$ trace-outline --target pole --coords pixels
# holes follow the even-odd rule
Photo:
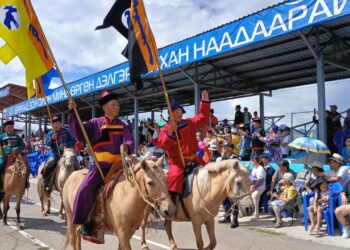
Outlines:
[[[69,91],[62,74],[60,69],[57,63],[50,46],[45,35],[41,26],[40,22],[38,21],[39,26],[43,35],[43,37],[47,45],[48,51],[56,69],[63,86],[68,98],[68,103],[72,103],[73,99]],[[74,107],[73,109],[79,125],[82,132],[87,145],[88,149],[92,156],[97,168],[99,171],[102,178],[104,180],[104,176],[98,161],[92,147],[88,136],[83,125],[77,109]],[[34,13],[37,20],[39,20],[38,19],[35,12]]]
[[[138,118],[139,106],[139,102],[137,98],[135,96],[134,101],[134,139],[136,147],[135,148],[135,152],[133,153],[137,154],[138,144],[139,139],[138,124]]]

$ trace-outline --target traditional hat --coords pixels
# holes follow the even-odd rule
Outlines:
[[[52,123],[54,123],[62,120],[57,116],[53,116],[51,120]]]
[[[279,128],[277,125],[273,124],[271,127],[272,131],[275,133],[277,133]]]
[[[3,125],[4,129],[7,125],[14,125],[14,122],[12,120],[8,119],[7,118],[5,123],[3,123]]]
[[[99,101],[98,102],[99,106],[101,107],[107,103],[111,100],[118,100],[118,96],[116,94],[108,92],[109,91],[104,91],[101,93],[101,97]]]
[[[175,111],[177,109],[181,109],[183,113],[187,113],[186,112],[184,109],[176,100],[172,99],[170,103],[171,109],[173,111]]]
[[[344,160],[342,156],[336,153],[334,153],[329,159],[329,161],[333,161],[337,162],[342,165]]]
[[[333,107],[336,109],[338,108],[337,105],[330,105],[330,108],[334,108]]]

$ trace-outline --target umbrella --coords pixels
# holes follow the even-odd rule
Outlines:
[[[323,142],[317,139],[309,137],[299,137],[291,142],[290,144],[289,142],[289,146],[300,150],[306,150],[307,152],[311,152],[321,154],[329,154],[331,153],[326,144]]]

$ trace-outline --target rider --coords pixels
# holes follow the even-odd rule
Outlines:
[[[0,146],[1,144],[0,150],[2,150],[2,152],[0,152],[0,200],[2,199],[3,195],[2,190],[3,186],[2,179],[5,166],[9,166],[13,163],[12,152],[13,149],[17,149],[21,152],[25,149],[25,145],[23,141],[14,131],[14,122],[11,120],[7,119],[5,123],[3,123],[3,125],[4,133],[0,134]],[[29,175],[27,175],[26,180],[26,188],[30,187],[29,186],[29,181],[28,179]]]
[[[103,110],[105,115],[101,117],[92,119],[84,123],[84,127],[89,138],[96,156],[98,162],[105,177],[118,170],[122,167],[121,162],[120,147],[123,143],[125,145],[124,150],[132,153],[134,149],[134,140],[127,125],[118,119],[118,115],[120,107],[117,95],[104,90],[98,103]],[[73,224],[83,224],[82,232],[84,239],[88,240],[92,233],[91,223],[88,216],[93,206],[98,191],[105,181],[101,176],[99,171],[94,163],[80,185],[75,198],[73,208]],[[68,123],[74,137],[83,142],[86,142],[73,109],[77,107],[74,101],[69,104]]]
[[[196,132],[208,123],[210,114],[210,103],[208,93],[207,91],[202,91],[202,98],[198,114],[192,118],[186,119],[182,119],[185,110],[174,100],[171,101],[171,109],[173,113],[174,121],[166,124],[161,131],[160,135],[157,140],[157,144],[165,150],[167,156],[169,169],[168,173],[168,189],[174,202],[178,193],[183,193],[184,169],[183,163],[179,152],[175,132],[177,130],[178,135],[182,152],[186,166],[189,165],[193,166],[196,165],[205,165],[205,163],[201,157],[197,155],[198,145],[196,138]]]
[[[50,187],[50,181],[51,175],[56,167],[57,163],[60,158],[58,150],[62,153],[65,146],[71,148],[75,145],[76,141],[72,136],[70,130],[62,127],[62,124],[60,118],[56,116],[53,116],[51,122],[52,120],[52,130],[47,133],[45,144],[50,147],[50,156],[45,165],[42,171],[42,173],[44,180],[44,187],[47,192]]]

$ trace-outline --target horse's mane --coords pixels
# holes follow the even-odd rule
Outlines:
[[[228,169],[235,164],[239,160],[233,159],[229,160],[225,160],[223,161],[210,163],[204,166],[205,167],[200,167],[197,174],[198,188],[199,190],[203,195],[207,193],[211,184],[211,178],[210,173],[220,173],[220,172]]]

